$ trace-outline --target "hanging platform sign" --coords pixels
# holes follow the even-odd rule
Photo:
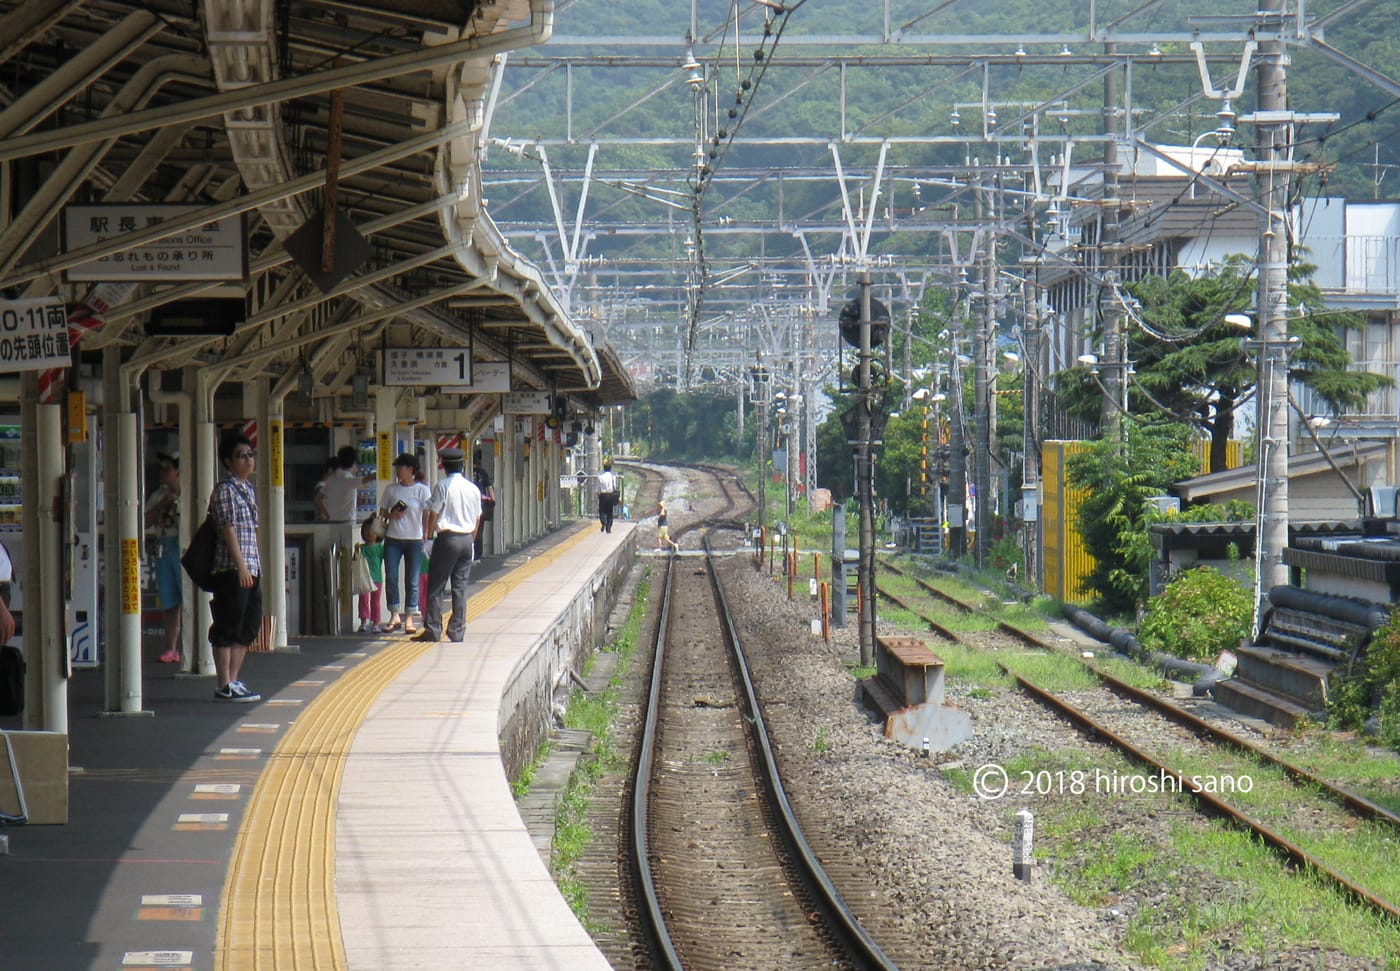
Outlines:
[[[514,391],[504,397],[502,410],[505,415],[516,415],[547,414],[551,413],[551,397],[548,391],[533,391]]]
[[[390,348],[383,351],[384,384],[391,386],[459,386],[473,383],[474,373],[470,349],[463,347],[441,347],[437,348]]]
[[[68,367],[72,362],[66,308],[57,297],[0,301],[0,373]]]
[[[439,388],[442,393],[457,394],[507,393],[511,391],[510,379],[510,362],[496,361],[494,362],[474,362],[471,371],[471,383],[461,385],[444,385]]]
[[[245,281],[248,274],[246,221],[242,215],[233,215],[89,261],[64,271],[69,282],[93,282],[126,280],[149,281]],[[152,204],[115,204],[107,205],[75,205],[64,208],[63,243],[65,251],[70,252],[155,226],[200,209],[196,206]]]

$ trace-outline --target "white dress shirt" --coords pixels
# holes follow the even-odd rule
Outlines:
[[[435,516],[433,524],[437,532],[459,533],[468,534],[474,532],[481,514],[481,492],[472,480],[460,472],[453,472],[442,479],[434,486],[428,507]]]

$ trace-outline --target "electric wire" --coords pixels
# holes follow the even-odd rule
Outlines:
[[[686,334],[682,370],[682,386],[688,386],[693,362],[693,354],[710,274],[705,248],[703,220],[705,195],[744,122],[756,96],[791,16],[807,0],[798,0],[790,4],[765,4],[763,34],[747,75],[739,81],[733,105],[727,110],[729,125],[725,128],[717,128],[711,138],[707,161],[702,161],[690,180],[692,190],[691,211],[695,252],[688,295]],[[726,24],[725,35],[730,21],[734,25],[737,39],[738,18],[731,6],[731,20]],[[739,74],[738,43],[735,39],[736,73]],[[702,119],[696,116],[697,134],[701,134]]]

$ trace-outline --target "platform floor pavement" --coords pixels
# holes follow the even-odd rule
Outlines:
[[[290,967],[272,948],[255,953],[215,947],[227,919],[221,910],[248,808],[300,712],[359,665],[404,645],[404,639],[353,634],[335,638],[295,638],[300,650],[250,656],[243,675],[266,699],[251,705],[212,702],[210,677],[173,677],[153,663],[143,679],[144,706],[154,717],[103,717],[103,671],[76,671],[69,688],[70,809],[68,825],[0,828],[10,852],[0,858],[0,967],[6,971]],[[490,607],[469,623],[467,644],[426,645],[419,660],[383,690],[352,738],[337,809],[327,828],[334,836],[337,900],[326,901],[344,929],[344,944],[312,968],[608,967],[557,892],[515,811],[497,752],[496,724],[501,673],[537,618],[534,598],[558,601],[547,583],[583,583],[591,565],[623,542],[628,530],[604,534],[573,523],[508,558],[491,558],[474,568],[471,595]],[[572,537],[581,555],[558,558],[552,578],[513,579],[517,568]],[[0,728],[18,729],[18,719],[0,719]]]

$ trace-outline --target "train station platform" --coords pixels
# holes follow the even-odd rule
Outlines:
[[[168,676],[153,664],[143,684],[150,717],[102,717],[102,671],[77,671],[70,686],[69,822],[4,828],[9,853],[0,857],[0,965],[8,971],[224,969],[608,968],[607,962],[565,904],[515,808],[505,763],[533,754],[558,672],[605,639],[609,603],[636,555],[633,523],[603,534],[592,521],[569,524],[519,552],[477,564],[472,575],[466,642],[425,643],[385,634],[298,638],[296,650],[250,655],[243,678],[264,696],[260,704],[211,702],[211,678]]]

